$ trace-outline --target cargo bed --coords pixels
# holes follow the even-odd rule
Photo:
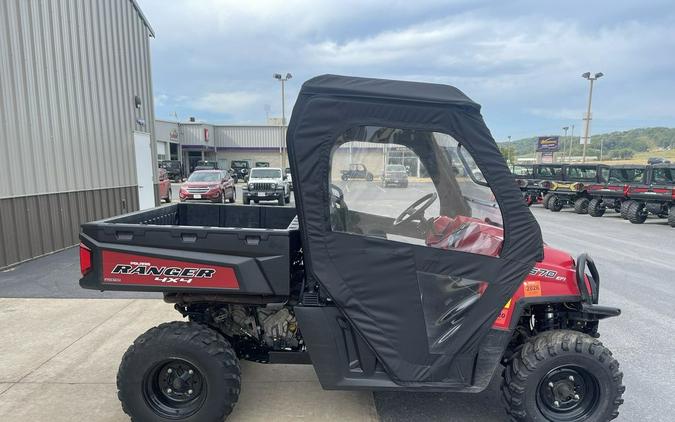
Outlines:
[[[171,293],[227,293],[231,295],[253,296],[259,301],[276,300],[289,295],[289,282],[292,262],[299,257],[300,239],[295,209],[290,207],[255,206],[187,203],[180,203],[83,224],[80,236],[82,244],[81,254],[88,255],[91,263],[80,282],[81,286],[88,289],[109,290],[161,291]]]

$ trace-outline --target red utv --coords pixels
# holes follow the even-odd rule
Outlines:
[[[594,217],[601,217],[607,209],[612,209],[621,213],[622,217],[626,218],[629,202],[627,202],[628,194],[629,190],[632,185],[645,183],[647,165],[617,165],[602,169],[602,183],[589,184],[586,188],[590,201],[588,205],[588,214]]]
[[[81,238],[82,288],[161,292],[186,321],[165,323],[146,332],[125,353],[117,376],[118,394],[125,412],[138,421],[222,421],[235,407],[241,387],[239,362],[312,364],[325,389],[466,392],[483,391],[497,372],[503,372],[502,398],[511,419],[518,421],[606,421],[617,417],[624,390],[619,363],[599,339],[599,320],[619,315],[617,308],[598,305],[600,278],[593,261],[585,253],[576,258],[543,244],[540,231],[480,113],[480,107],[454,87],[442,85],[324,75],[304,83],[294,108],[287,137],[297,208],[181,203],[82,225]],[[383,150],[396,149],[419,159],[428,175],[414,186],[420,197],[408,205],[410,190],[383,189],[376,183],[342,183],[340,168],[352,151],[377,172],[384,171]],[[469,177],[458,175],[454,168],[461,167]]]
[[[628,201],[625,202],[626,214],[626,218],[632,223],[637,224],[641,224],[645,222],[649,214],[653,214],[661,218],[667,218],[670,226],[675,228],[675,164],[666,163],[664,164],[656,164],[647,168],[647,174],[643,182],[639,184],[631,185],[627,192]]]

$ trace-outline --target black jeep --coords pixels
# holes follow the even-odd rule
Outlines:
[[[368,171],[364,164],[350,164],[349,169],[341,171],[341,177],[343,181],[355,179],[364,179],[368,181],[372,181],[374,177],[372,173]]]

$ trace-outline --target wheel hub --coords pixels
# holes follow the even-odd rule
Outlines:
[[[145,386],[144,391],[146,400],[155,411],[170,418],[174,418],[178,416],[185,417],[195,413],[201,406],[205,397],[205,383],[201,374],[193,364],[181,359],[173,359],[157,365],[144,379]]]
[[[592,412],[597,405],[599,398],[599,390],[597,386],[597,380],[585,370],[579,367],[560,367],[549,372],[542,380],[538,389],[537,404],[544,415],[551,420],[562,421],[574,421]]]

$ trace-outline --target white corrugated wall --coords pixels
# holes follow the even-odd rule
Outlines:
[[[136,185],[132,131],[150,132],[153,139],[154,124],[153,101],[150,70],[149,38],[151,32],[131,0],[92,1],[88,0],[1,0],[0,5],[0,181],[0,198],[128,186]],[[134,108],[134,95],[141,97],[141,109]],[[145,125],[137,124],[139,118]]]

